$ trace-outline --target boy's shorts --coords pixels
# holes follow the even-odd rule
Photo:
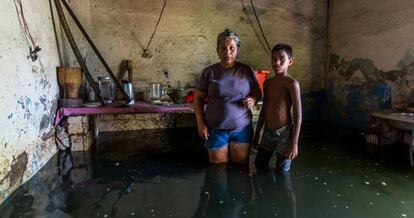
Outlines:
[[[270,131],[264,127],[262,138],[258,147],[258,152],[255,161],[256,167],[263,168],[268,165],[268,163],[272,156],[275,151],[277,156],[276,167],[277,170],[281,170],[284,172],[288,172],[290,169],[292,160],[291,160],[284,156],[286,149],[290,144],[292,135],[292,124],[290,123],[274,131]]]
[[[280,154],[284,154],[286,150],[287,146],[289,146],[291,141],[292,131],[292,124],[290,123],[274,131],[269,131],[268,129],[264,128],[262,138],[258,147],[268,151],[272,151],[272,152],[276,151]]]
[[[210,151],[212,151],[220,149],[229,145],[229,143],[240,144],[250,144],[251,141],[253,136],[253,129],[252,124],[249,124],[249,125],[240,130],[233,131],[214,129],[209,129],[209,136],[207,140],[205,140],[205,147]]]

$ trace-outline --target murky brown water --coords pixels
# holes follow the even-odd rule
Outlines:
[[[299,157],[294,162],[290,174],[282,174],[269,170],[255,173],[252,165],[249,169],[242,169],[236,166],[209,165],[200,140],[196,135],[194,129],[156,130],[101,135],[96,150],[90,153],[84,152],[62,152],[57,155],[38,173],[0,206],[0,217],[192,217],[362,217],[414,217],[414,170],[408,167],[408,158],[404,156],[403,147],[368,148],[357,133],[332,130],[318,131],[311,135],[306,133],[302,135]]]

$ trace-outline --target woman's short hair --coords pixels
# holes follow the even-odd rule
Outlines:
[[[234,32],[229,30],[230,29],[225,29],[225,31],[219,34],[217,38],[217,49],[219,46],[220,42],[221,42],[228,39],[229,38],[233,39],[233,41],[234,39],[237,45],[237,47],[240,47],[240,39],[238,35]]]

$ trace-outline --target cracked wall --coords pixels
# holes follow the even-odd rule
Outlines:
[[[379,3],[375,1],[344,1],[330,0],[328,35],[328,43],[330,47],[328,63],[328,72],[325,79],[325,102],[327,118],[337,123],[362,130],[366,129],[370,113],[383,109],[395,108],[402,109],[414,105],[413,97],[414,85],[414,43],[413,39],[414,18],[412,14],[414,10],[414,1],[406,0],[397,2],[386,0]]]
[[[56,151],[54,141],[54,129],[52,123],[57,105],[57,95],[56,68],[59,64],[55,39],[50,13],[49,1],[44,0],[40,1],[22,1],[23,10],[29,30],[36,44],[40,46],[41,50],[38,54],[38,59],[34,62],[28,57],[29,49],[19,25],[18,17],[13,1],[1,1],[0,10],[3,19],[0,25],[0,93],[1,106],[0,121],[0,202],[4,201],[13,191],[38,171],[50,158]]]

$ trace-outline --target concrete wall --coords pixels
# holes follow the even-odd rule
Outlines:
[[[56,151],[54,141],[54,130],[52,123],[54,116],[58,91],[56,79],[56,68],[59,64],[56,45],[50,13],[49,1],[45,0],[39,1],[31,1],[23,0],[24,15],[34,40],[41,48],[38,59],[33,62],[28,58],[29,48],[20,29],[17,15],[13,1],[0,1],[0,13],[2,17],[0,24],[0,98],[1,102],[0,127],[0,203],[20,185],[27,180],[43,166]]]
[[[331,0],[329,13],[328,40],[330,48],[329,57],[329,69],[326,77],[327,111],[330,119],[338,123],[365,130],[370,113],[383,108],[404,108],[414,104],[413,94],[414,88],[414,71],[413,67],[414,59],[414,31],[414,16],[414,2],[410,0],[395,1],[387,0],[382,1],[366,0],[362,1],[354,0],[345,1]]]
[[[216,50],[216,40],[217,34],[229,28],[237,32],[241,38],[241,53],[238,60],[251,65],[257,69],[270,69],[270,56],[255,19],[250,1],[246,0],[232,1],[216,0],[212,1],[198,0],[168,0],[161,20],[149,48],[150,57],[143,57],[143,50],[147,45],[153,32],[163,4],[162,0],[151,1],[111,0],[73,0],[69,3],[113,71],[117,74],[122,70],[121,61],[131,59],[134,63],[134,82],[137,91],[143,91],[152,82],[165,82],[163,72],[168,70],[174,87],[179,80],[181,85],[194,86],[195,82],[203,68],[218,61]],[[295,62],[291,69],[291,74],[301,82],[306,118],[315,117],[317,103],[320,99],[320,91],[324,84],[323,80],[326,56],[326,39],[327,1],[297,0],[283,1],[259,0],[254,3],[265,34],[271,46],[279,42],[285,42],[293,45]],[[75,33],[81,47],[87,48],[81,51],[87,56],[86,60],[89,69],[95,77],[106,73],[91,50],[86,45],[81,36]]]

